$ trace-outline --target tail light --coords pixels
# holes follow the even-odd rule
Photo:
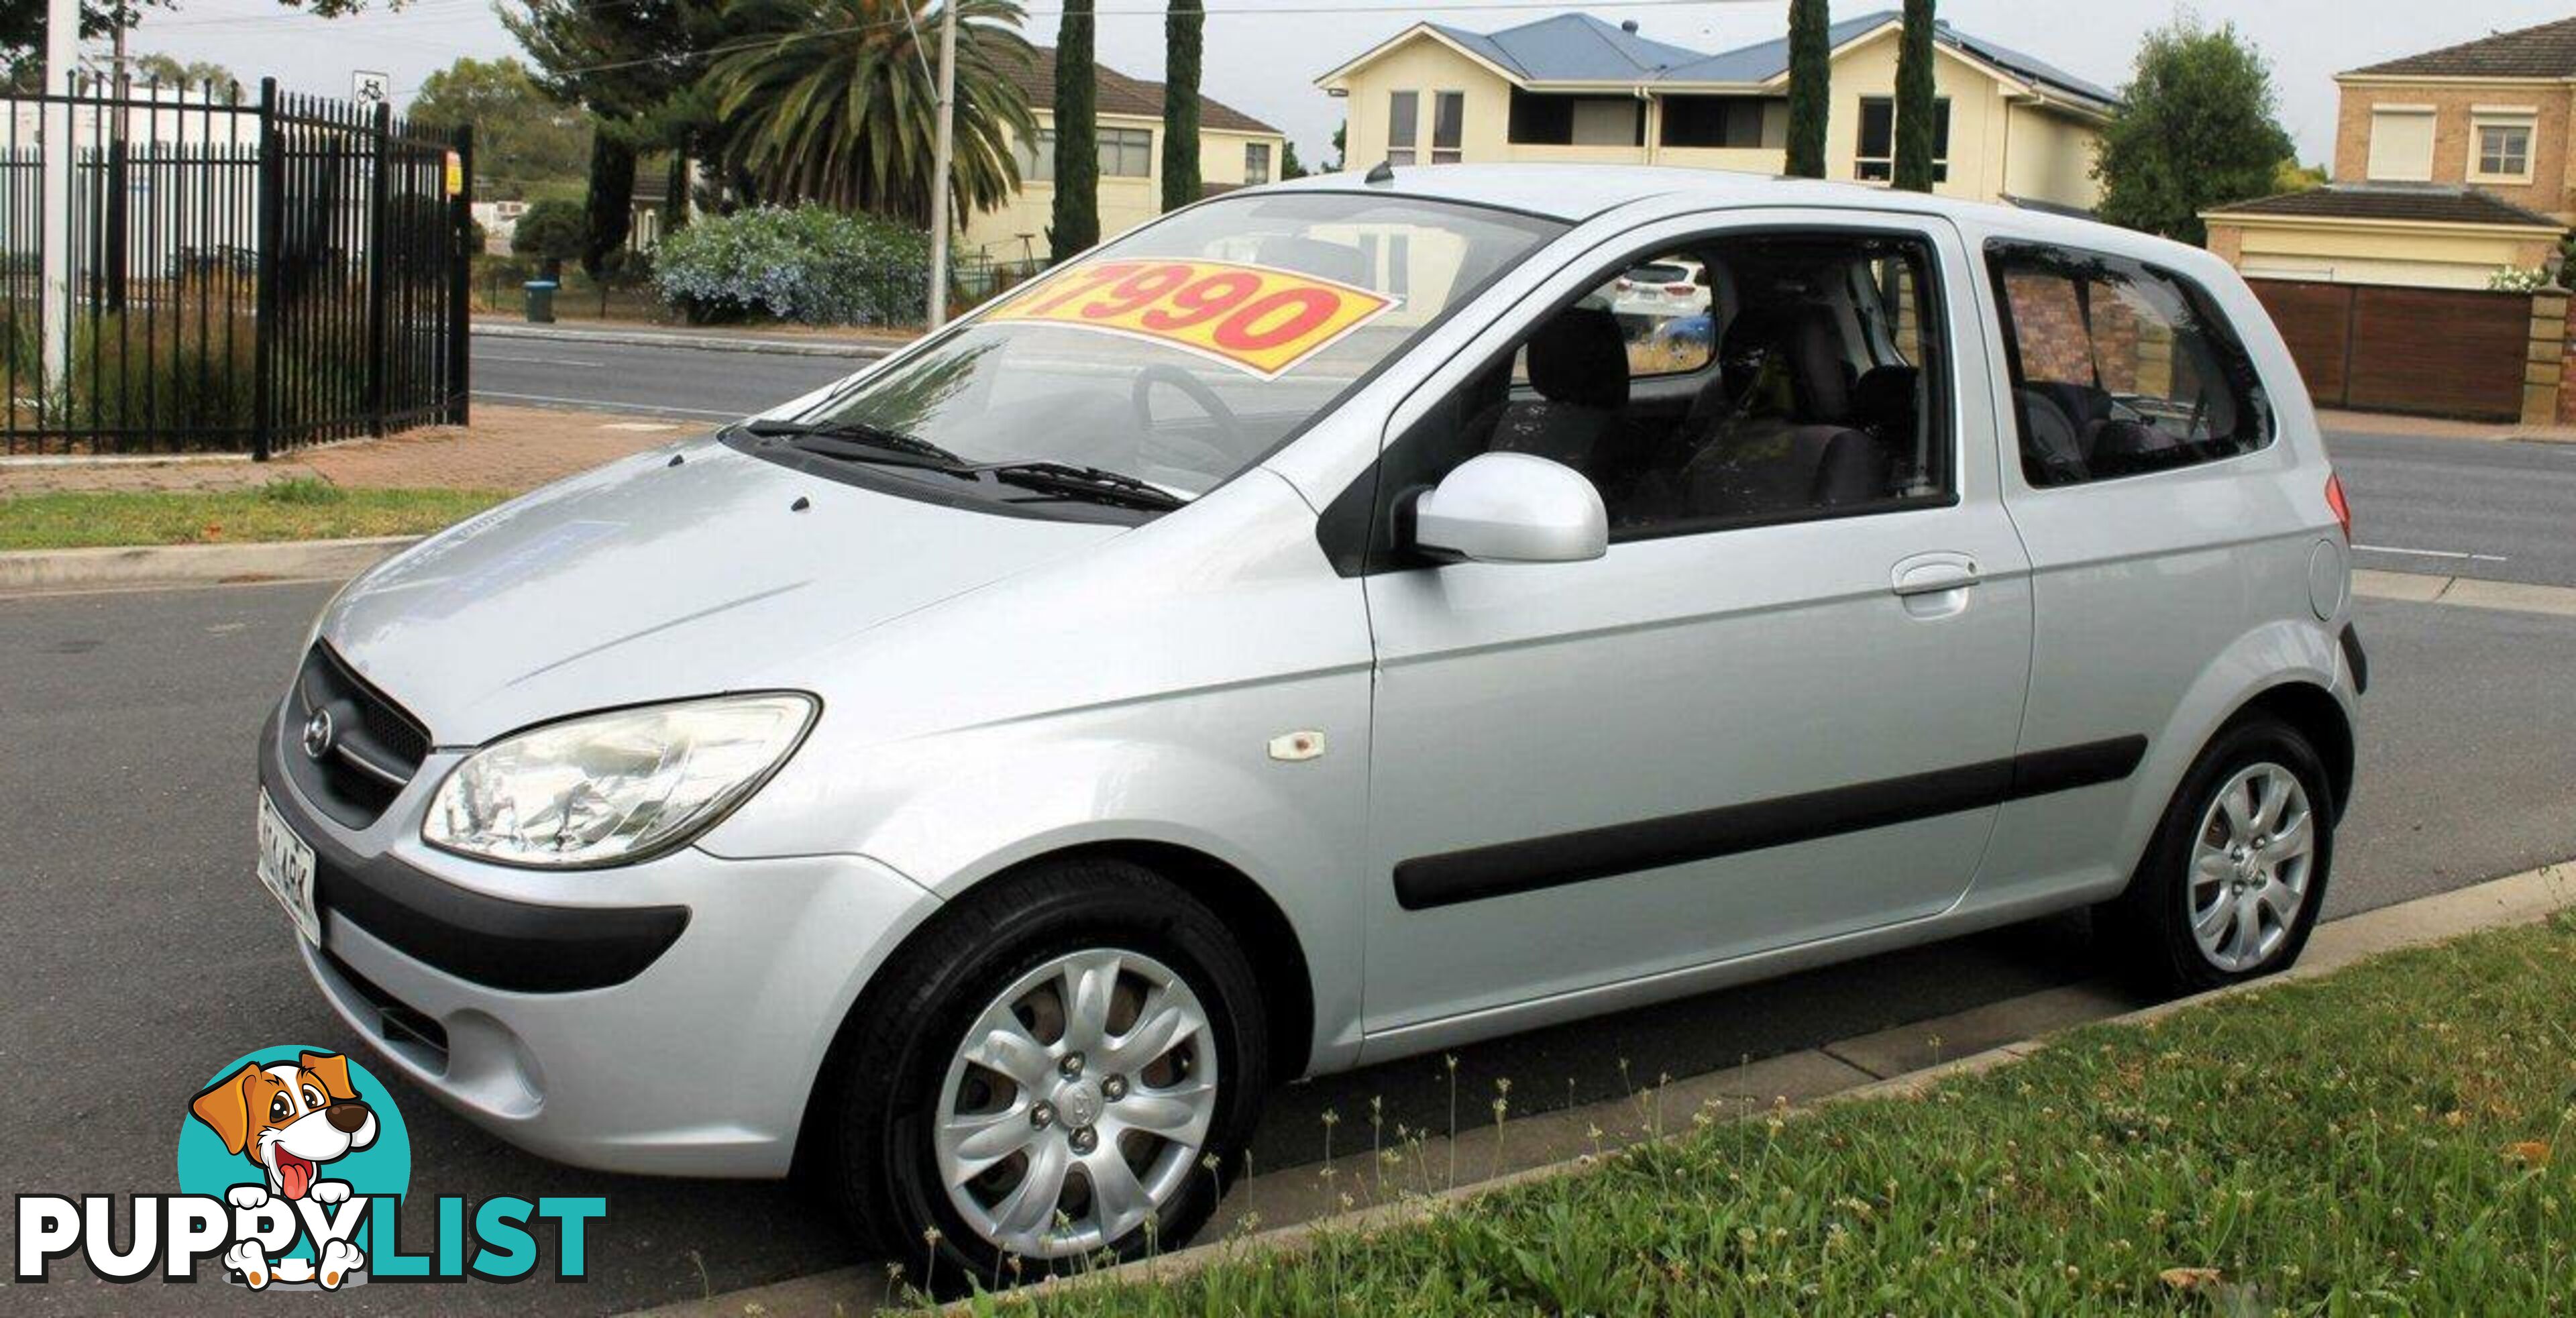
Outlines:
[[[1665,285],[1664,292],[1674,296],[1687,296],[1693,291],[1694,286],[1687,283]]]
[[[1623,277],[1616,280],[1614,284],[1616,290],[1623,293],[1633,291],[1635,286],[1632,281]]]
[[[2325,486],[2325,496],[2348,544],[2352,538],[2352,516],[2344,489],[2337,474],[2330,473]]]

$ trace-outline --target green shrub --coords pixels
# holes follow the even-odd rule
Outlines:
[[[661,296],[693,324],[769,319],[815,324],[872,325],[917,322],[928,297],[929,235],[884,218],[843,213],[810,204],[793,208],[767,207],[699,220],[664,239],[653,257],[653,279]]]
[[[588,240],[589,222],[582,204],[566,200],[543,200],[530,205],[520,216],[514,228],[511,242],[512,254],[538,262],[549,278],[558,277],[562,263],[580,256]]]

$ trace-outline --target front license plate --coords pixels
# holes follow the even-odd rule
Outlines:
[[[263,886],[282,904],[305,941],[319,945],[321,929],[314,896],[315,850],[296,835],[263,787],[259,795],[257,875]]]

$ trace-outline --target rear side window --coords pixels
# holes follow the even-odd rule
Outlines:
[[[1987,253],[1999,297],[2024,469],[2033,485],[2060,486],[2167,470],[2254,452],[2271,443],[2275,427],[2270,403],[2243,346],[2205,292],[2189,281],[2125,258],[2033,244],[1997,243]]]

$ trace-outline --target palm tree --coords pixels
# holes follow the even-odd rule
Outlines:
[[[725,17],[744,39],[710,69],[709,82],[737,164],[751,176],[765,199],[784,202],[808,200],[925,223],[929,214],[936,126],[936,88],[930,72],[941,15],[934,0],[732,0]],[[952,214],[993,209],[1008,200],[1020,184],[1010,142],[1035,139],[1035,126],[1023,91],[1008,74],[1032,61],[1031,47],[1012,29],[1024,15],[1016,0],[950,0],[959,5]]]

